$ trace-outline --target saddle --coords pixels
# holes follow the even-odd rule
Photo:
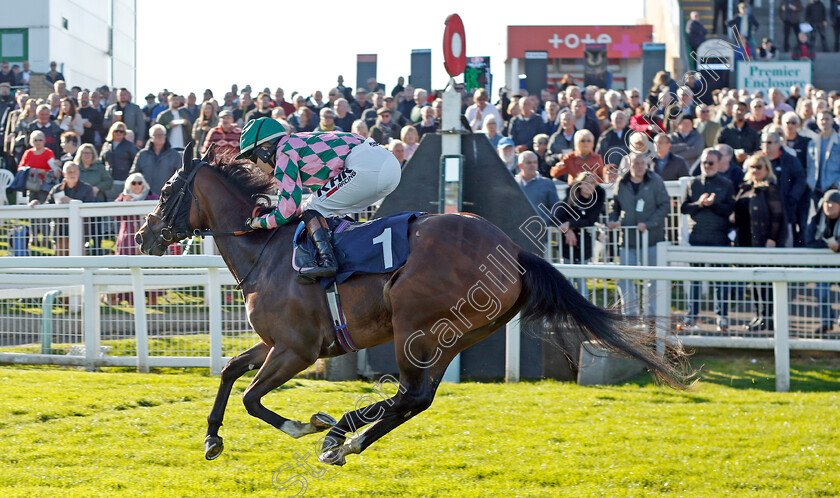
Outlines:
[[[402,212],[391,216],[366,222],[355,222],[348,218],[330,217],[326,218],[331,236],[334,252],[338,265],[338,270],[335,277],[321,279],[320,283],[325,290],[334,283],[340,284],[354,274],[390,273],[404,265],[409,253],[408,228],[411,221],[426,213],[418,212]],[[308,235],[302,222],[297,228],[294,238],[294,248],[291,265],[298,272],[304,263],[318,256],[315,245]]]

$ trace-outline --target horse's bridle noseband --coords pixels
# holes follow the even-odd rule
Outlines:
[[[172,185],[179,181],[184,182],[184,186],[178,189],[174,199],[166,199],[161,216],[151,212],[146,218],[157,218],[163,226],[160,231],[159,238],[168,244],[185,238],[191,235],[201,236],[206,235],[199,230],[191,228],[189,219],[190,205],[194,200],[199,213],[200,220],[200,206],[197,199],[192,190],[192,185],[197,172],[206,163],[198,162],[188,174],[183,167],[178,171],[177,179],[166,182],[174,192]],[[186,193],[189,193],[190,201],[185,212],[181,212],[182,202],[187,198]]]

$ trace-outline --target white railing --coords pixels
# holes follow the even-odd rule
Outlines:
[[[235,282],[219,256],[194,255],[190,256],[137,256],[130,258],[98,257],[0,258],[0,291],[0,363],[35,363],[85,366],[90,369],[102,366],[135,366],[142,371],[152,367],[209,367],[214,374],[219,372],[226,359],[247,348],[257,340],[246,320],[240,293],[232,288]],[[804,282],[836,284],[840,279],[840,270],[792,268],[705,268],[701,271],[688,267],[648,267],[613,265],[554,265],[570,279],[583,279],[591,289],[614,287],[619,280],[656,281],[658,290],[654,295],[657,319],[666,323],[673,313],[671,288],[685,281],[769,283],[773,289],[775,328],[771,335],[756,337],[731,328],[726,334],[712,337],[683,332],[678,336],[681,343],[691,346],[775,349],[776,353],[777,390],[789,390],[789,349],[840,351],[840,340],[817,338],[799,338],[791,332],[789,285]],[[99,305],[101,296],[118,292],[129,293],[134,306],[122,306],[119,317],[115,316],[113,307]],[[169,293],[191,287],[198,291],[171,299],[169,295],[162,297],[167,303],[146,304],[146,298],[163,289]],[[67,342],[66,354],[58,354],[43,346],[52,342]],[[591,292],[591,300],[600,305],[611,305],[606,294]],[[207,338],[207,344],[199,347],[177,345],[196,337]],[[660,349],[670,339],[665,335],[672,327],[659,325]],[[31,315],[29,322],[12,311],[15,305]],[[45,309],[26,300],[34,297],[44,299]],[[190,308],[191,301],[200,302],[201,310]],[[11,330],[17,321],[23,324],[21,330]],[[52,305],[54,299],[64,299],[64,304]],[[157,343],[170,341],[166,348]],[[53,329],[44,326],[48,319]],[[44,337],[48,330],[53,337]]]

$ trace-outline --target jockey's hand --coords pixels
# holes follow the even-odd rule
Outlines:
[[[261,229],[262,227],[260,222],[260,218],[248,218],[245,222],[246,227],[250,228],[251,229]]]

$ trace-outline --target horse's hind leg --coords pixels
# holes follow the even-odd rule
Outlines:
[[[266,422],[294,438],[325,430],[336,424],[335,420],[327,414],[320,412],[313,415],[308,423],[286,419],[262,405],[261,398],[287,381],[314,362],[304,359],[296,353],[281,344],[276,344],[268,353],[267,358],[247,389],[243,397],[243,402],[249,414]]]
[[[211,411],[207,418],[208,426],[205,441],[205,457],[209,460],[213,460],[223,452],[223,440],[217,433],[222,424],[225,408],[235,381],[250,370],[261,367],[270,349],[265,343],[260,342],[230,360],[222,370],[220,385]]]

